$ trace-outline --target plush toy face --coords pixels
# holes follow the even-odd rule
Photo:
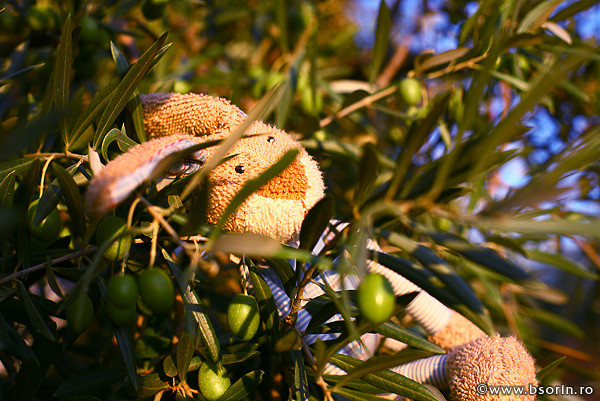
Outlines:
[[[220,165],[211,172],[209,179],[211,186],[208,221],[214,224],[235,195],[249,179],[255,178],[276,162],[288,151],[294,149],[299,150],[299,155],[284,171],[257,190],[243,203],[225,225],[225,229],[236,232],[251,232],[272,237],[283,242],[289,242],[297,239],[302,222],[309,209],[323,196],[324,188],[323,181],[316,162],[310,157],[300,144],[283,131],[270,127],[263,123],[257,122],[251,128],[247,137],[241,138],[229,152],[233,157]]]
[[[250,232],[268,236],[283,242],[289,242],[297,239],[302,222],[309,209],[323,196],[324,184],[317,164],[295,139],[286,133],[261,122],[256,121],[244,136],[227,153],[233,156],[212,170],[209,175],[209,207],[207,221],[215,225],[231,200],[248,180],[255,178],[281,158],[288,150],[295,149],[299,151],[297,158],[281,173],[253,193],[236,211],[223,227],[227,230],[237,232]],[[108,164],[94,178],[90,184],[87,194],[88,209],[94,214],[104,214],[126,198],[143,182],[149,179],[153,170],[163,158],[175,152],[208,140],[222,138],[224,134],[202,136],[174,135],[161,137],[134,147]],[[217,147],[210,147],[193,155],[202,164],[212,156]]]

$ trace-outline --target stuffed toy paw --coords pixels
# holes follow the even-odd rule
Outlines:
[[[285,243],[297,243],[302,222],[308,212],[324,195],[324,183],[317,164],[301,145],[287,133],[261,121],[255,121],[227,153],[228,157],[209,172],[209,203],[207,221],[213,225],[217,222],[229,203],[244,184],[259,175],[276,162],[289,150],[296,150],[299,154],[284,171],[261,187],[245,200],[226,223],[225,229],[234,232],[249,232],[268,236]],[[380,273],[388,278],[396,295],[419,292],[405,310],[428,332],[431,341],[448,350],[448,354],[438,355],[396,367],[394,371],[417,381],[449,389],[452,399],[456,401],[487,400],[533,400],[532,396],[495,396],[478,392],[478,385],[528,386],[537,384],[533,359],[519,341],[511,337],[489,336],[468,320],[449,308],[405,278],[373,261],[368,261],[368,271]],[[87,193],[87,209],[94,215],[106,214],[131,195],[140,185],[150,182],[161,168],[161,161],[170,156],[181,155],[182,162],[169,171],[174,174],[188,174],[204,166],[214,155],[219,144],[194,151],[195,147],[208,141],[227,138],[247,115],[226,100],[195,94],[184,95],[159,93],[142,96],[145,127],[150,140],[134,147],[108,164],[91,180]],[[281,317],[285,317],[290,309],[290,301],[277,275],[268,268],[263,268],[264,276],[272,291]],[[376,334],[365,334],[360,345],[353,344],[340,351],[365,360],[373,353],[382,337]],[[306,310],[301,309],[295,326],[302,332],[312,317]],[[307,299],[324,293],[316,281],[307,285],[304,295]],[[356,288],[359,276],[353,276],[343,289]],[[336,272],[325,272],[332,282],[340,282]],[[345,374],[332,365],[326,373]],[[332,233],[325,232],[321,243]],[[378,250],[377,245],[371,241],[371,247]]]

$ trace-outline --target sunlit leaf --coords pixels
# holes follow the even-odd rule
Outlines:
[[[387,54],[389,42],[391,21],[391,14],[384,0],[380,2],[375,33],[375,39],[373,47],[369,77],[369,82],[374,83],[384,62]]]
[[[255,370],[247,373],[229,387],[226,392],[218,399],[222,401],[239,401],[244,399],[249,396],[253,395],[257,387],[260,385],[264,371],[260,370]]]

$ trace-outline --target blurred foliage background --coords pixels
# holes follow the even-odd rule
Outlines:
[[[221,271],[215,276],[173,253],[179,244],[163,229],[165,221],[177,231],[189,226],[189,202],[173,193],[129,217],[128,233],[136,239],[125,261],[106,261],[100,253],[111,244],[94,240],[95,223],[84,214],[83,195],[93,171],[90,160],[100,153],[103,164],[145,138],[136,94],[154,92],[195,92],[225,97],[247,112],[275,87],[279,96],[261,107],[272,110],[266,120],[297,136],[320,164],[334,204],[335,217],[352,223],[352,228],[324,260],[334,267],[336,257],[349,249],[351,263],[364,272],[364,255],[353,247],[367,231],[392,255],[432,286],[430,292],[488,330],[519,336],[535,357],[547,384],[591,385],[600,392],[600,288],[598,284],[600,223],[599,100],[598,4],[593,1],[409,1],[246,1],[131,0],[127,1],[8,1],[0,12],[0,211],[1,222],[0,353],[3,399],[153,399],[157,392],[164,399],[201,398],[193,373],[201,359],[225,360],[237,393],[223,399],[281,399],[324,398],[302,353],[280,339],[286,337],[266,323],[251,342],[232,342],[223,316],[230,298],[241,290],[238,270],[219,253],[200,263],[215,263]],[[168,268],[182,294],[171,313],[161,316],[138,304],[139,319],[128,325],[112,325],[105,315],[106,282],[122,268],[137,277],[149,264]],[[96,311],[91,327],[79,336],[64,322],[66,302],[87,291]],[[32,236],[35,224],[58,209],[60,232],[55,236]],[[268,291],[258,297],[262,316],[273,318]],[[183,310],[189,304],[204,305],[201,318]],[[292,251],[266,251],[264,255],[280,261]],[[395,323],[422,333],[401,314]],[[127,219],[132,199],[115,212]],[[27,218],[28,205],[39,198],[38,209]],[[354,382],[344,394],[349,397],[362,388]],[[463,279],[475,295],[460,293]],[[212,228],[202,224],[196,233],[206,235]],[[191,276],[194,292],[185,289]],[[421,388],[416,396],[431,399]],[[292,254],[310,260],[307,253]]]

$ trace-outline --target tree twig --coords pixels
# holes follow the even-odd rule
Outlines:
[[[47,267],[47,262],[42,263],[20,271],[15,272],[0,279],[0,285],[4,284],[25,275]],[[52,260],[51,263],[52,264],[60,263],[74,258],[86,255],[95,251],[98,248],[94,246],[87,248],[81,250]]]

